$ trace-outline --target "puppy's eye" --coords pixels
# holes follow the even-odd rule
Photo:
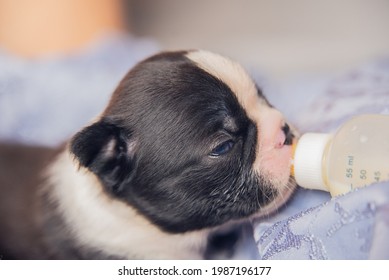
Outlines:
[[[236,143],[232,140],[227,140],[219,145],[215,148],[214,148],[210,154],[210,156],[215,157],[221,156],[228,153],[234,146],[235,144]]]

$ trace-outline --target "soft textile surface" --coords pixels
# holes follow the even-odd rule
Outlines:
[[[361,189],[333,199],[326,193],[319,191],[299,189],[293,199],[282,209],[276,214],[268,219],[254,220],[254,234],[260,257],[264,259],[389,259],[389,181]],[[319,79],[312,78],[295,80],[294,82],[289,82],[278,88],[278,93],[270,96],[271,101],[303,132],[311,131],[320,132],[332,132],[346,120],[353,115],[367,113],[389,114],[389,59],[381,59],[349,72]]]
[[[98,114],[105,106],[116,84],[134,63],[157,50],[153,42],[113,35],[93,44],[82,52],[74,55],[46,57],[34,60],[25,60],[0,51],[0,140],[16,141],[24,143],[55,146],[73,134]],[[254,221],[254,232],[260,256],[264,258],[283,259],[344,259],[389,258],[389,184],[383,183],[331,200],[328,194],[319,191],[299,190],[292,200],[274,216],[268,219]],[[389,113],[389,60],[380,60],[350,72],[320,79],[312,78],[285,83],[277,87],[262,84],[270,101],[284,113],[288,119],[302,131],[317,131],[328,132],[333,130],[351,115],[363,113]]]
[[[107,36],[98,41],[93,43],[80,52],[74,54],[45,56],[37,59],[24,59],[10,54],[0,49],[0,140],[15,141],[30,144],[55,146],[71,136],[98,115],[106,105],[114,89],[127,71],[137,62],[155,52],[157,48],[155,42],[137,39],[123,34],[107,34]]]

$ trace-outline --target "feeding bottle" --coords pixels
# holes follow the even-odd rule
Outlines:
[[[335,134],[309,133],[303,134],[297,143],[295,150],[292,168],[296,181],[301,187],[329,191],[333,197],[373,183],[389,180],[389,115],[360,115],[350,119],[339,128]]]

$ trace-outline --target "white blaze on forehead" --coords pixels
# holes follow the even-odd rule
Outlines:
[[[208,73],[222,81],[230,88],[237,98],[242,107],[247,110],[248,117],[255,121],[255,117],[250,115],[252,112],[252,102],[256,103],[259,101],[256,85],[241,65],[229,59],[214,53],[200,50],[188,53],[186,57],[195,62],[197,66],[204,70]]]
[[[200,50],[188,53],[186,56],[191,60],[199,67],[211,75],[219,79],[229,87],[246,113],[249,119],[253,121],[257,127],[257,140],[256,157],[253,165],[253,169],[260,174],[264,174],[266,177],[271,178],[275,185],[283,185],[274,181],[280,180],[287,183],[289,175],[289,167],[290,161],[289,157],[290,149],[276,149],[277,144],[276,140],[284,121],[281,113],[267,104],[265,100],[258,95],[258,91],[256,85],[241,65],[222,56],[209,52]]]

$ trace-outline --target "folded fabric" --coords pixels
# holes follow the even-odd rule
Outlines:
[[[257,225],[254,233],[259,253],[261,259],[389,259],[389,182],[360,189],[346,195],[334,198],[317,206],[308,208],[279,221],[272,220],[264,222],[256,221]],[[301,203],[305,200],[318,199],[313,197],[317,191],[311,191],[299,190],[294,199],[294,203]]]
[[[259,254],[261,259],[389,259],[389,182],[379,183],[333,199],[328,194],[320,191],[299,189],[293,199],[273,216],[267,219],[254,219],[254,234]],[[354,70],[321,78],[314,78],[302,79],[287,83],[279,87],[279,92],[270,96],[271,102],[285,114],[287,118],[302,132],[332,132],[347,119],[354,115],[367,113],[382,114],[389,114],[389,58],[385,58],[364,65]]]

